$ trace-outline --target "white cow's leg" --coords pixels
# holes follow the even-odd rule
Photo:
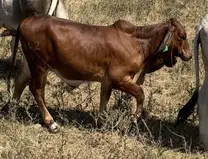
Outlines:
[[[55,11],[55,16],[60,18],[69,19],[68,13],[65,7],[63,0],[60,0]]]
[[[208,72],[206,72],[205,77],[204,83],[199,93],[198,105],[199,117],[199,132],[200,140],[208,151]]]

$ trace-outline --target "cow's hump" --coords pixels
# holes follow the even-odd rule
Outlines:
[[[136,26],[133,24],[125,20],[119,20],[117,21],[113,24],[116,28],[121,30],[127,33],[131,34],[135,32],[136,30]]]

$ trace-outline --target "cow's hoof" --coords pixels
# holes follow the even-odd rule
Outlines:
[[[145,120],[147,120],[148,116],[148,113],[144,108],[141,113],[141,118]]]
[[[141,116],[139,116],[136,114],[132,114],[130,117],[131,120],[133,124],[136,124],[142,120],[147,120],[148,119],[148,115],[147,111],[143,109],[141,113]]]
[[[49,124],[48,128],[51,133],[58,133],[60,131],[60,127],[56,122],[52,121],[51,120],[50,126]]]
[[[130,119],[132,123],[133,124],[137,125],[139,118],[137,115],[132,115],[131,114]]]

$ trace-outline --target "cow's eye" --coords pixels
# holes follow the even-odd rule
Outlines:
[[[185,40],[185,36],[184,35],[180,35],[179,38],[179,40]]]

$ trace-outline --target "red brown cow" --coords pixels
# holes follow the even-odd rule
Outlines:
[[[99,112],[102,112],[106,108],[112,89],[117,89],[132,95],[136,98],[137,104],[136,110],[132,112],[133,116],[137,117],[139,109],[143,109],[144,93],[140,85],[145,74],[159,69],[165,65],[171,68],[176,62],[176,57],[180,57],[182,60],[187,61],[192,57],[187,40],[187,36],[184,28],[176,19],[171,19],[165,22],[153,25],[145,26],[136,26],[124,20],[117,20],[114,24],[107,26],[98,26],[83,24],[68,20],[47,16],[37,16],[26,18],[20,25],[16,37],[16,41],[13,61],[14,61],[17,49],[19,38],[21,42],[24,55],[24,64],[22,73],[15,82],[15,90],[13,96],[14,99],[19,100],[22,92],[29,81],[29,88],[33,95],[40,109],[44,122],[52,132],[57,132],[59,128],[46,108],[44,96],[44,90],[46,82],[46,78],[48,71],[52,71],[67,82],[72,82],[77,81],[81,82],[86,81],[97,81],[101,83],[100,106]]]

